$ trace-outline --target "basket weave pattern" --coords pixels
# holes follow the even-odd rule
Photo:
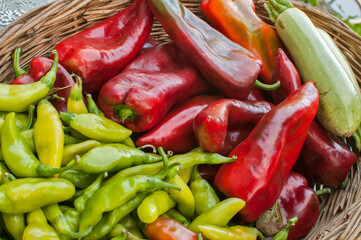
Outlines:
[[[21,58],[22,66],[26,66],[34,56],[47,55],[55,45],[65,38],[114,14],[128,6],[133,0],[59,0],[30,12],[0,31],[0,82],[6,82],[14,79],[14,74],[12,69],[11,54],[13,49],[18,46],[23,48],[24,53]],[[331,194],[321,199],[321,210],[319,218],[315,226],[305,239],[345,239],[349,240],[356,239],[361,239],[361,186],[360,171],[361,167],[360,158],[349,173],[347,187],[343,189],[337,188],[332,190]],[[349,61],[359,83],[361,86],[361,38],[342,22],[329,14],[311,6],[298,2],[293,2],[295,6],[301,9],[310,17],[314,24],[328,32],[334,39]],[[152,35],[161,41],[168,41],[169,38],[157,20],[153,26]],[[199,16],[203,17],[199,7],[201,0],[183,0],[184,5]],[[254,0],[257,14],[269,24],[267,14],[263,7],[265,0]],[[348,142],[349,147],[353,146],[352,142]]]

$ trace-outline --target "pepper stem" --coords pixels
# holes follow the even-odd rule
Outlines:
[[[28,130],[31,128],[32,128],[32,126],[34,122],[35,106],[32,104],[31,103],[28,107],[28,119],[27,124],[23,130],[23,131]]]
[[[190,181],[191,183],[197,180],[198,179],[202,179],[202,178],[198,171],[198,165],[195,165],[192,170]]]
[[[16,78],[17,78],[23,75],[28,74],[29,68],[23,69],[20,66],[20,56],[22,53],[22,48],[18,47],[16,47],[12,55],[13,62],[13,66]]]
[[[76,165],[76,161],[72,160],[67,166],[60,168],[55,168],[45,164],[39,163],[38,167],[37,165],[36,171],[39,177],[49,177],[59,173],[63,172],[67,170],[69,170],[75,167]]]
[[[72,113],[61,112],[59,116],[60,116],[61,120],[62,120],[68,125],[70,125],[70,123],[75,116],[75,115],[76,114]]]
[[[167,177],[169,175],[170,171],[174,170],[175,167],[180,168],[181,166],[181,164],[179,163],[172,163],[159,173],[153,177],[163,180],[161,179],[163,179]]]
[[[356,147],[357,147],[357,149],[361,150],[361,127],[359,127],[354,133],[352,136],[354,138]]]
[[[342,182],[340,186],[342,188],[340,189],[345,189],[348,183],[348,177],[346,177],[343,182]]]
[[[285,0],[269,0],[267,4],[266,2],[264,5],[265,10],[268,12],[270,21],[274,23],[279,15],[284,11],[290,8],[291,8],[295,7],[289,1]]]
[[[53,86],[56,79],[56,75],[58,67],[58,53],[55,49],[50,53],[54,54],[54,58],[53,63],[51,68],[46,74],[46,75],[41,78],[40,81],[41,82],[46,85],[46,86],[50,88]]]
[[[320,196],[326,193],[331,193],[331,189],[329,188],[322,188],[324,189],[317,190],[316,193],[317,196]]]
[[[262,90],[267,90],[267,91],[271,90],[275,90],[281,86],[281,85],[280,81],[275,82],[277,83],[272,84],[268,85],[270,84],[265,84],[261,82],[258,80],[256,80],[253,86],[258,88]]]
[[[298,218],[296,217],[291,217],[293,218],[289,219],[285,227],[275,235],[272,239],[273,240],[286,240],[288,239],[288,235],[291,227],[295,226],[296,222],[297,224]]]
[[[112,107],[117,118],[119,118],[123,123],[126,120],[133,121],[135,119],[136,113],[136,112],[128,107],[124,104],[120,104]]]

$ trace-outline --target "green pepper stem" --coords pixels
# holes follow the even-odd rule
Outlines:
[[[296,222],[297,224],[298,218],[296,217],[292,217],[292,218],[288,220],[286,226],[273,237],[272,240],[287,240],[289,232],[291,227],[295,226]]]
[[[198,171],[198,165],[195,165],[192,170],[190,181],[191,183],[197,180],[198,179],[202,179],[202,178]]]
[[[341,184],[340,187],[343,189],[345,189],[348,183],[348,178],[347,176]]]
[[[27,124],[23,130],[23,131],[28,130],[31,128],[32,128],[34,122],[35,106],[32,104],[31,103],[28,107],[28,117]]]
[[[260,240],[264,240],[264,236],[263,235],[257,228],[253,227],[252,229],[253,229],[257,236]]]
[[[331,193],[331,189],[329,188],[322,188],[324,189],[317,190],[316,193],[317,196],[320,196],[326,193]]]
[[[136,113],[136,112],[128,107],[124,104],[120,104],[112,107],[114,111],[115,116],[121,120],[123,123],[126,120],[133,121],[135,119]]]
[[[45,99],[49,101],[54,100],[66,101],[65,100],[65,98],[63,97],[61,97],[56,94],[52,94],[47,97]]]
[[[159,147],[158,149],[158,153],[160,154],[163,159],[164,165],[166,167],[168,167],[170,163],[169,162],[168,156],[167,155],[162,147]]]
[[[16,78],[17,78],[23,75],[28,74],[29,68],[23,69],[20,66],[20,56],[22,53],[22,48],[18,47],[16,47],[12,55],[13,62],[13,66]]]
[[[270,91],[271,90],[275,90],[281,86],[280,80],[275,83],[270,85],[266,84],[263,83],[258,80],[256,80],[253,86],[258,88],[262,90]]]
[[[141,150],[147,148],[151,148],[152,149],[152,153],[155,153],[153,154],[157,153],[157,151],[155,147],[156,146],[154,146],[150,144],[145,144],[147,145],[144,145],[137,148]]]
[[[163,179],[167,177],[172,170],[177,167],[178,168],[182,167],[181,166],[181,164],[177,162],[175,163],[173,163],[168,166],[159,173],[153,177],[163,180],[161,179]]]
[[[73,161],[70,161],[68,165],[64,167],[60,168],[55,168],[45,164],[39,163],[39,164],[36,169],[36,171],[39,177],[49,177],[54,175],[71,169],[75,167],[76,165],[76,161],[72,160]]]
[[[54,58],[53,63],[51,69],[47,72],[45,76],[40,79],[40,83],[41,82],[47,86],[47,87],[51,88],[53,85],[56,79],[56,75],[58,66],[58,53],[55,49],[50,53],[54,54]]]
[[[290,8],[291,8],[295,7],[289,1],[285,0],[269,0],[267,4],[266,2],[264,5],[265,10],[268,12],[270,21],[274,23],[279,15],[284,11]]]
[[[74,113],[60,112],[60,115],[59,115],[61,119],[62,120],[68,125],[70,125],[70,123],[75,116],[75,114]]]
[[[356,144],[357,149],[361,150],[361,127],[359,127],[354,133],[352,136],[355,141],[355,146]]]

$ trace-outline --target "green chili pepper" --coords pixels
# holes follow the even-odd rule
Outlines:
[[[65,147],[67,145],[79,143],[83,141],[82,139],[79,139],[73,136],[66,134],[64,134],[64,143]]]
[[[88,199],[100,188],[102,180],[104,175],[99,175],[97,179],[89,186],[85,189],[81,196],[74,200],[74,206],[79,213],[83,212],[84,210],[85,205]]]
[[[212,186],[205,180],[199,174],[197,166],[195,166],[192,171],[190,187],[191,190],[195,199],[195,209],[197,214],[199,215],[207,211],[214,206],[220,202],[219,198],[216,193]]]
[[[77,231],[80,218],[80,213],[75,209],[70,207],[64,211],[64,216],[66,219],[69,225],[69,227],[72,232],[76,232]]]
[[[245,202],[238,198],[229,198],[224,200],[211,208],[207,211],[203,213],[193,220],[188,228],[197,233],[199,233],[198,226],[201,225],[214,225],[219,227],[223,227],[227,225],[230,220],[245,206]]]
[[[292,227],[297,223],[298,219],[297,217],[292,217],[292,218],[288,220],[286,226],[273,237],[272,240],[287,240],[290,229]]]
[[[178,172],[185,169],[190,168],[198,164],[219,164],[229,162],[234,162],[237,158],[228,158],[215,153],[188,152],[190,153],[175,155],[169,158],[169,163],[180,162],[181,166],[178,171]],[[124,169],[120,171],[104,182],[103,186],[107,185],[119,178],[133,176],[143,174],[150,175],[154,175],[160,172],[163,168],[163,162],[157,162],[157,163],[141,165]]]
[[[82,189],[86,188],[93,183],[98,176],[99,175],[86,173],[80,171],[74,170],[67,170],[65,171],[60,173],[59,176],[61,178],[66,179],[72,183],[73,183],[76,188],[78,188]]]
[[[65,146],[64,149],[63,157],[62,162],[62,166],[64,166],[66,165],[73,159],[78,155],[81,156],[83,155],[93,148],[101,145],[101,143],[95,140],[87,140],[82,142]]]
[[[30,224],[25,228],[22,239],[25,240],[59,240],[59,237],[56,232],[52,227],[47,224]]]
[[[33,104],[30,104],[28,107],[28,120],[26,126],[21,130],[24,131],[31,129],[34,123],[35,107]]]
[[[28,120],[28,115],[24,113],[17,113],[16,116],[15,121],[16,119],[16,125],[19,130],[20,131],[21,131],[27,126]],[[9,113],[9,112],[0,111],[0,132],[2,127],[2,126],[4,122],[5,118]],[[1,140],[0,138],[0,142],[1,144]]]
[[[64,201],[70,198],[74,195],[75,191],[74,185],[65,179],[53,178],[49,179],[37,178],[25,178],[21,179],[17,179],[0,186],[0,212],[16,214],[20,214],[32,211],[38,208],[54,203]]]
[[[15,113],[10,113],[6,116],[1,134],[2,148],[1,148],[4,160],[6,164],[9,168],[16,176],[21,177],[38,177],[36,176],[48,177],[72,167],[73,166],[69,166],[61,169],[54,168],[50,166],[40,163],[33,153],[28,145],[24,141],[16,127],[15,120]]]
[[[212,240],[226,240],[224,239],[231,240],[257,240],[258,238],[262,240],[264,239],[263,235],[257,229],[252,227],[238,226],[234,226],[226,228],[216,227],[218,226],[206,225],[200,225],[199,224],[198,229],[207,239]]]
[[[6,228],[7,230],[14,239],[15,240],[21,240],[22,238],[22,236],[26,226],[25,225],[25,219],[24,214],[14,214],[2,213],[3,220]]]
[[[126,203],[115,209],[111,211],[104,213],[102,218],[100,222],[94,227],[92,231],[89,235],[85,236],[84,240],[93,240],[100,239],[109,233],[118,222],[124,217],[128,214],[135,210],[141,203],[153,190],[137,193],[137,195]]]
[[[72,232],[69,223],[68,223],[66,218],[57,203],[49,205],[48,205],[42,208],[47,218],[58,232],[66,236],[68,236],[72,238],[79,238],[89,234],[92,229],[91,227],[80,232]]]
[[[69,93],[69,95],[67,103],[67,111],[70,113],[76,113],[78,114],[83,113],[87,113],[88,111],[86,106],[83,100],[82,89],[82,80],[78,75],[74,74],[73,74],[70,76],[75,78],[75,83],[72,87]]]
[[[187,227],[189,226],[189,221],[179,212],[175,209],[173,209],[175,208],[171,209],[164,214],[160,216],[170,218],[177,221]]]
[[[18,47],[14,49],[12,56],[13,62],[13,66],[15,74],[16,79],[17,78],[28,73],[29,69],[22,69],[20,66],[20,56],[22,53],[22,48]]]
[[[74,170],[80,170],[89,173],[101,173],[113,171],[118,171],[125,168],[146,163],[151,163],[161,161],[162,159],[160,156],[146,153],[140,150],[135,148],[131,148],[125,145],[121,144],[107,144],[99,146],[93,148],[77,160],[76,166],[73,167]]]
[[[144,175],[140,175],[132,177],[124,178],[119,179],[108,185],[100,188],[86,203],[84,211],[81,216],[79,224],[79,231],[83,231],[87,229],[96,225],[101,219],[104,212],[110,211],[124,204],[128,201],[135,197],[138,192],[142,192],[151,189],[162,189],[167,187],[169,188],[180,189],[178,186],[162,181],[174,167],[178,166],[180,164],[176,163],[171,165],[165,169],[158,175],[153,177]]]
[[[27,129],[29,130],[21,131],[20,134],[22,138],[24,143],[26,143],[29,147],[31,151],[31,152],[35,154],[36,152],[35,144],[34,139],[34,129]]]
[[[74,113],[67,113],[61,112],[60,116],[63,121],[72,128],[80,133],[85,136],[102,142],[120,142],[124,140],[132,134],[132,131],[118,124],[113,121],[99,115],[91,113],[76,114]]]
[[[5,183],[10,182],[10,180],[8,176],[7,175],[11,173],[9,169],[7,167],[4,162],[0,162],[0,185]]]
[[[151,223],[153,222],[161,215],[174,207],[175,207],[176,203],[170,196],[167,192],[159,190],[158,190],[145,198],[142,203],[138,206],[137,211],[138,216],[141,221],[145,223]]]
[[[123,218],[120,220],[118,224],[114,226],[114,227],[110,233],[110,237],[114,237],[120,235],[121,233],[125,233],[132,239],[139,239],[143,238],[143,234],[142,234],[136,221],[128,214]]]
[[[104,114],[98,107],[93,99],[91,94],[86,94],[86,98],[88,107],[88,112],[90,113],[94,113],[98,115],[104,116]]]
[[[30,84],[18,85],[14,85],[4,84],[0,83],[0,111],[25,112],[30,104],[35,104],[46,96],[49,92],[55,81],[58,63],[58,54],[56,50],[51,51],[54,55],[54,59],[52,67],[46,75],[38,81]]]

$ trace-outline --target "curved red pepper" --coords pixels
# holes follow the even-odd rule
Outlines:
[[[290,231],[288,236],[288,240],[295,240],[307,235],[307,234],[312,228],[316,222],[319,214],[319,202],[318,197],[316,193],[313,189],[309,187],[306,179],[301,175],[292,171],[286,180],[286,181],[279,197],[279,202],[282,214],[284,219],[287,220],[291,218],[296,216],[298,220],[294,227],[292,227]]]
[[[310,128],[299,158],[295,166],[295,171],[298,171],[303,174],[307,178],[309,182],[316,183],[320,183],[332,187],[340,185],[346,177],[350,169],[357,159],[356,154],[349,150],[345,144],[330,135],[319,123],[315,118],[310,126]],[[278,49],[275,64],[275,69],[273,77],[275,81],[281,81],[281,87],[274,91],[272,95],[275,103],[280,102],[294,91],[301,86],[301,80],[296,68],[284,52],[280,49]]]
[[[222,98],[221,96],[214,96],[202,95],[193,97],[174,107],[158,125],[150,131],[142,136],[137,140],[136,145],[139,146],[150,144],[157,148],[162,147],[166,150],[170,150],[176,153],[184,153],[189,151],[196,147],[197,145],[193,132],[193,120],[199,112],[210,104]]]
[[[272,82],[272,75],[276,50],[283,46],[275,30],[256,15],[255,10],[255,6],[253,0],[209,0],[201,2],[201,8],[206,17],[213,25],[230,39],[244,47],[261,59],[264,65],[260,74],[261,79],[266,83],[271,84]]]
[[[199,145],[204,151],[220,153],[224,155],[228,154],[240,143],[247,138],[253,128],[265,114],[269,112],[273,106],[271,103],[263,101],[257,101],[247,102],[231,99],[223,99],[213,103],[201,111],[194,120],[193,128],[195,136]]]
[[[148,38],[152,29],[153,17],[147,5],[147,0],[135,0],[135,2],[122,11],[111,17],[102,21],[95,25],[67,38],[58,44],[55,48],[59,54],[59,62],[69,71],[81,76],[83,80],[83,88],[85,92],[90,93],[97,92],[105,82],[119,73],[139,52]]]
[[[263,65],[261,61],[249,51],[230,40],[198,17],[186,8],[177,0],[148,0],[150,8],[165,30],[178,48],[193,62],[206,78],[206,80],[210,82],[225,95],[230,98],[241,99],[246,99]]]
[[[159,217],[155,222],[146,225],[145,233],[146,237],[150,240],[197,240],[197,234],[193,232],[180,223],[175,220],[169,218]]]
[[[70,77],[69,73],[65,69],[65,68],[58,64],[57,74],[56,76],[56,80],[53,86],[55,88],[62,88],[66,87],[65,89],[55,92],[59,97],[63,97],[66,101],[63,101],[56,99],[51,100],[51,102],[54,106],[59,112],[67,112],[67,101],[71,88],[74,84],[74,80]],[[31,60],[28,74],[23,75],[14,80],[9,84],[26,84],[35,82],[41,79],[50,69],[52,67],[53,61],[47,58],[43,57],[35,57]]]
[[[142,53],[136,58],[118,75],[107,82],[102,88],[98,97],[98,105],[107,117],[119,123],[123,124],[128,128],[134,132],[141,132],[148,131],[161,121],[172,106],[192,96],[204,93],[210,89],[199,72],[179,50],[171,43],[164,43],[156,46]],[[125,116],[124,123],[122,119],[125,110],[131,113]]]
[[[239,212],[242,220],[249,223],[254,221],[265,211],[273,206],[279,196],[285,181],[291,170],[298,156],[308,132],[309,125],[315,116],[317,111],[319,100],[318,92],[312,81],[310,81],[294,92],[281,103],[276,106],[265,115],[259,122],[248,137],[229,154],[229,156],[237,155],[237,160],[229,164],[223,164],[217,174],[215,180],[216,187],[228,197],[237,197],[243,199],[246,203],[245,207]]]

